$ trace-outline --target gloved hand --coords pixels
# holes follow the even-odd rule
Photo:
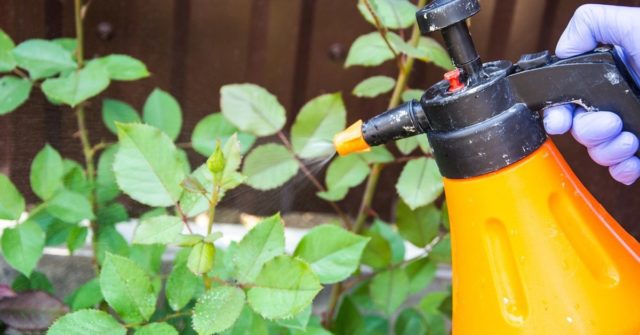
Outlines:
[[[640,159],[634,155],[638,149],[639,139],[631,133],[622,130],[622,121],[615,113],[603,111],[595,112],[587,112],[584,108],[569,104],[547,108],[544,112],[544,126],[549,135],[562,134],[570,130],[576,140],[587,147],[590,156],[598,164],[609,167],[609,172],[614,179],[626,185],[632,185],[640,176]],[[640,74],[640,20],[640,8],[623,7],[600,5],[583,5],[577,10],[560,39],[556,48],[556,55],[561,58],[573,56],[595,49],[599,43],[614,45],[621,48],[627,63],[636,74]]]

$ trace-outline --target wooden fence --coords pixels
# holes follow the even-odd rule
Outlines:
[[[351,41],[373,28],[361,18],[352,0],[93,0],[86,16],[86,53],[88,57],[111,53],[126,53],[143,60],[153,73],[151,78],[135,83],[117,83],[102,95],[124,100],[140,109],[147,96],[155,86],[169,91],[180,100],[184,113],[184,132],[178,141],[189,141],[191,130],[202,117],[219,109],[219,89],[221,85],[237,82],[253,82],[267,87],[286,108],[291,119],[306,100],[326,92],[343,91],[351,120],[374,116],[385,108],[385,98],[369,100],[352,98],[348,92],[362,79],[378,73],[393,75],[394,69],[390,61],[383,69],[355,68],[343,69],[343,63]],[[482,10],[472,21],[472,33],[483,60],[505,59],[516,60],[519,54],[553,48],[575,8],[587,1],[567,0],[481,0]],[[28,188],[28,176],[31,159],[47,141],[65,156],[81,160],[78,141],[73,135],[76,129],[75,119],[68,109],[51,106],[39,92],[35,91],[31,100],[17,111],[0,119],[0,171],[11,175],[21,190],[34,199]],[[53,38],[73,35],[73,2],[69,0],[0,0],[0,26],[18,42],[28,38]],[[640,183],[632,187],[621,186],[610,179],[606,170],[591,163],[584,149],[565,136],[556,140],[578,175],[602,203],[638,237],[640,233],[638,210],[640,203]],[[314,194],[312,185],[295,181],[286,186],[283,192],[241,192],[227,202],[231,205],[264,213],[280,208],[286,210],[330,210]],[[380,188],[375,200],[381,215],[388,218],[395,195],[394,185],[398,171],[396,167],[383,171]],[[410,84],[414,88],[425,88],[442,77],[442,70],[428,65],[418,65]],[[103,128],[98,104],[89,107],[88,120],[92,141],[114,138]],[[351,213],[357,211],[361,189],[353,191],[344,203]],[[598,3],[639,6],[640,0],[598,1]],[[202,162],[203,158],[192,154],[191,163]]]

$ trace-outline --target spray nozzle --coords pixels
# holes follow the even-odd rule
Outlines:
[[[353,153],[366,151],[370,150],[370,146],[374,146],[382,144],[392,140],[396,140],[413,136],[424,133],[426,131],[428,123],[424,112],[418,101],[413,100],[383,113],[363,123],[361,120],[355,123],[345,130],[334,136],[334,145],[339,155],[343,156]]]

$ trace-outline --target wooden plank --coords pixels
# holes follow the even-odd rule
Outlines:
[[[541,27],[545,25],[544,18],[545,3],[550,1],[554,2],[557,0],[530,1],[523,0],[517,1],[513,10],[512,24],[509,30],[508,46],[505,52],[504,57],[515,62],[523,54],[539,51],[534,47],[538,44]]]
[[[496,7],[498,4],[498,0],[480,0],[481,9],[480,12],[471,18],[470,30],[477,50],[482,59],[490,60],[489,55],[491,32],[491,28],[495,13],[496,13]]]
[[[46,126],[44,121],[45,117],[44,98],[39,90],[34,89],[30,98],[25,104],[10,114],[3,117],[3,123],[9,118],[9,123],[12,127],[13,145],[9,159],[11,179],[26,197],[28,201],[34,201],[35,195],[30,191],[29,180],[30,165],[33,158],[46,142]],[[45,19],[43,2],[38,0],[13,0],[10,9],[14,14],[13,27],[7,30],[17,44],[29,38],[40,38],[44,36]]]

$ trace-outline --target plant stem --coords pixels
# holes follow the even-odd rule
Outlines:
[[[333,318],[337,304],[343,291],[342,288],[342,284],[343,283],[339,282],[333,285],[331,292],[327,311],[325,315],[324,324],[325,329],[331,329]]]
[[[358,215],[351,230],[358,233],[362,228],[366,220],[376,190],[383,164],[377,163],[372,165],[372,170],[368,177]],[[395,107],[400,103],[402,94],[407,86],[408,79],[414,63],[414,57],[408,57],[403,61],[400,57],[399,66],[399,72],[392,95],[388,105],[389,109]],[[338,301],[343,291],[341,285],[336,285],[332,288],[331,297],[329,304],[328,313],[325,320],[325,325],[329,328]],[[379,20],[375,14],[367,0],[363,1],[374,18],[374,20],[377,28],[390,49],[394,51],[386,37],[386,28],[382,27]],[[416,22],[414,23],[411,38],[409,43],[414,47],[418,45],[420,37],[420,32]],[[427,0],[418,0],[417,7],[421,8],[425,6]]]
[[[180,216],[183,222],[183,223],[189,232],[189,233],[193,234],[193,232],[189,225],[188,220],[188,218],[184,212],[179,202],[178,202],[175,204],[176,210]]]
[[[383,165],[384,164],[378,163],[372,166],[372,171],[369,175],[359,212],[354,225],[354,231],[357,232],[361,229],[367,217],[367,210],[371,205]],[[396,82],[393,93],[388,105],[388,109],[395,107],[400,103],[403,91],[406,89],[409,76],[413,67],[415,59],[412,57],[407,57],[403,66],[401,66]],[[412,46],[416,47],[418,45],[420,37],[420,32],[416,22],[414,23],[411,38],[409,42]],[[419,0],[417,5],[419,9],[426,4],[426,0]]]
[[[215,212],[217,205],[219,201],[219,193],[220,189],[219,185],[221,180],[217,180],[214,184],[212,191],[212,197],[210,201],[209,210],[209,218],[207,228],[207,235],[211,234],[212,229],[214,222]],[[213,178],[220,179],[216,177],[215,177]]]
[[[295,153],[293,149],[291,144],[282,131],[279,131],[277,135],[281,141],[292,155],[297,162],[300,168],[308,179],[312,182],[318,191],[322,192],[326,192],[326,189],[311,172]],[[343,226],[348,229],[352,229],[352,222],[348,215],[334,202],[328,201],[333,210],[340,216]]]
[[[76,33],[77,47],[76,51],[77,55],[78,68],[82,68],[84,64],[84,49],[83,40],[84,34],[83,29],[82,6],[82,0],[74,0],[75,27]]]
[[[388,39],[387,35],[388,31],[386,27],[382,25],[380,19],[377,14],[372,7],[369,0],[362,0],[365,6],[372,17],[375,25],[379,33],[383,39],[388,48],[392,53],[394,57],[400,61],[399,55]]]
[[[354,225],[353,230],[356,234],[360,232],[368,215],[368,209],[371,205],[380,174],[383,167],[383,164],[374,164],[368,178],[359,211],[359,213]]]
[[[85,160],[87,178],[90,184],[94,185],[95,178],[94,151],[91,145],[86,125],[84,109],[84,104],[80,103],[74,109],[76,116],[78,128],[78,133],[81,143]],[[83,36],[84,38],[82,11],[82,0],[74,0],[74,10],[75,24],[77,47],[76,51],[77,53],[76,57],[78,65],[78,72],[84,65],[84,51]],[[92,261],[96,275],[100,273],[100,267],[97,261],[98,226],[96,221],[92,220],[89,225],[92,233],[92,250],[93,252]],[[89,200],[92,206],[93,211],[96,212],[96,202],[95,189],[93,189],[89,196]]]

